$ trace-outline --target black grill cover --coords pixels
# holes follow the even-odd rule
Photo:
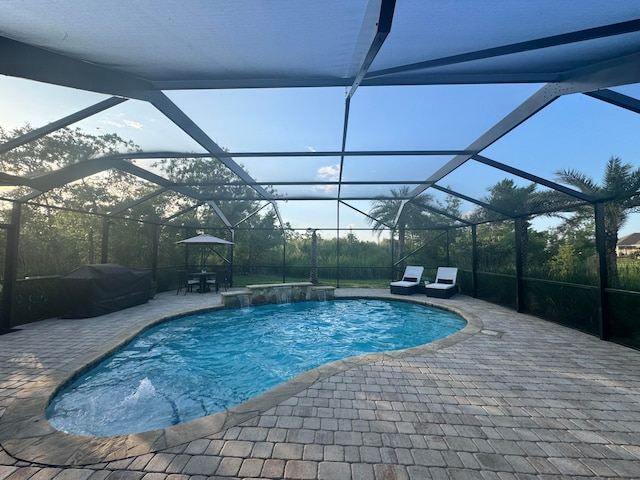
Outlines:
[[[149,300],[152,283],[152,274],[150,270],[141,270],[131,269],[115,264],[97,264],[82,266],[61,279],[61,297],[69,309],[60,317],[65,318],[79,318],[94,317],[145,303]]]

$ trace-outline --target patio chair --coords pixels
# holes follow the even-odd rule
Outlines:
[[[215,273],[214,274],[208,275],[206,279],[206,284],[208,288],[213,287],[215,290],[215,292],[218,292],[219,288],[218,279],[218,275],[219,274]]]
[[[420,266],[407,266],[401,281],[390,282],[390,293],[394,294],[409,295],[417,292],[424,268]]]
[[[216,271],[216,275],[217,283],[218,288],[223,287],[225,291],[227,291],[229,286],[229,270],[227,269],[220,269]]]
[[[458,292],[458,287],[456,282],[458,269],[453,267],[439,267],[437,270],[436,279],[434,283],[425,284],[426,295],[430,297],[441,298],[450,298]]]
[[[176,294],[178,294],[184,287],[185,293],[184,291],[185,296],[187,292],[193,292],[193,285],[200,285],[200,280],[196,279],[189,278],[188,272],[180,270],[178,273],[178,288]]]

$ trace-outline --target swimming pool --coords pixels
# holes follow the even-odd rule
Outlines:
[[[440,309],[396,301],[363,299],[323,302],[307,302],[232,310],[219,310],[180,318],[155,326],[56,393],[47,410],[48,421],[59,430],[83,435],[108,436],[159,429],[211,414],[238,404],[315,367],[343,358],[370,353],[402,349],[427,343],[452,334],[464,327],[466,322],[456,314]]]

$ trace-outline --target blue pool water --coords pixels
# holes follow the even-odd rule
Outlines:
[[[466,322],[458,315],[440,309],[396,301],[358,299],[271,305],[233,310],[220,310],[187,316],[160,324],[150,329],[65,387],[54,397],[47,410],[50,423],[59,430],[82,435],[107,436],[146,431],[166,427],[221,411],[258,395],[308,370],[336,360],[368,353],[396,350],[428,343],[452,334],[464,327]]]

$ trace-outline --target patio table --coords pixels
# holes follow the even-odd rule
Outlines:
[[[191,277],[199,280],[199,287],[197,291],[199,293],[205,293],[210,291],[210,287],[206,280],[217,278],[215,272],[211,272],[201,271],[203,272],[198,272],[190,274]],[[217,281],[216,283],[216,292],[217,290]]]

